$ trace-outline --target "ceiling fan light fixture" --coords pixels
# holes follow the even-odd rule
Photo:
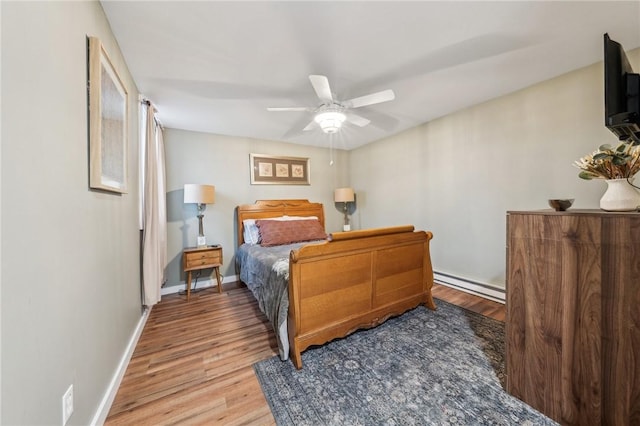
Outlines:
[[[363,127],[369,124],[370,120],[350,112],[351,109],[363,107],[389,101],[395,99],[395,93],[390,89],[339,102],[334,99],[327,77],[322,75],[310,75],[309,78],[315,92],[322,103],[317,108],[293,106],[295,107],[268,107],[267,111],[315,111],[314,119],[306,125],[302,130],[307,131],[320,127],[324,133],[331,134],[339,132],[343,124],[347,119],[345,112],[349,111],[348,122],[359,127]]]
[[[346,119],[346,115],[341,112],[337,111],[325,111],[320,113],[319,113],[314,117],[314,121],[318,124],[324,133],[337,133]]]

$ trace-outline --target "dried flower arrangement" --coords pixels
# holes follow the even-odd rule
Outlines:
[[[624,142],[613,148],[607,144],[600,146],[598,150],[574,162],[575,166],[580,169],[579,177],[583,179],[590,180],[595,178],[604,179],[621,179],[633,177],[640,169],[640,145],[635,145],[631,143]]]

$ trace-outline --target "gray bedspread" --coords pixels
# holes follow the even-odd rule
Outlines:
[[[291,251],[310,243],[306,242],[272,247],[263,247],[259,245],[242,244],[236,252],[236,261],[239,267],[241,281],[245,283],[258,301],[260,309],[268,318],[274,329],[278,345],[280,356],[283,360],[288,358],[288,342],[281,341],[287,338],[278,332],[287,319],[289,303],[288,295],[289,257]]]

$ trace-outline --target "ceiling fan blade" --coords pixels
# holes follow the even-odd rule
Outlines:
[[[364,106],[371,105],[388,101],[395,99],[395,95],[392,89],[388,89],[383,91],[374,93],[349,100],[344,102],[345,105],[351,108],[356,108]]]
[[[309,109],[310,108],[304,107],[269,107],[268,106],[267,111],[308,111]]]
[[[281,137],[283,141],[293,141],[295,137],[299,137],[305,133],[302,129],[308,124],[309,120],[309,116],[306,114],[297,114],[296,119],[292,125],[288,129]]]
[[[317,125],[317,124],[313,119],[307,126],[303,128],[303,131],[308,131],[314,129]]]
[[[329,83],[327,77],[322,75],[310,75],[309,78],[314,89],[318,97],[324,102],[333,102],[333,99]]]
[[[349,113],[348,116],[348,121],[360,127],[363,127],[369,124],[371,121],[365,118],[355,114]]]

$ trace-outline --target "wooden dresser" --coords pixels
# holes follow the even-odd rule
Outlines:
[[[507,391],[561,424],[572,425],[640,425],[640,213],[610,213],[599,210],[570,210],[565,212],[539,211],[507,212],[507,294],[506,351]]]

